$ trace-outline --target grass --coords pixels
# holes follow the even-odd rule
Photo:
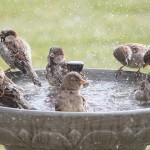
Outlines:
[[[150,150],[150,146],[147,146],[146,150]]]
[[[0,150],[5,150],[4,146],[0,145]]]
[[[140,43],[149,44],[149,34],[150,29],[149,25],[150,21],[149,22],[150,10],[149,12],[150,5],[150,1],[144,0],[140,1],[136,0],[131,1],[129,0],[124,1],[116,0],[113,1],[109,0],[101,0],[103,1],[95,0],[96,1],[86,0],[82,1],[78,0],[74,1],[66,0],[61,1],[57,0],[54,1],[50,0],[35,0],[29,1],[21,0],[23,1],[15,0],[0,0],[0,8],[1,20],[0,29],[7,28],[12,28],[16,30],[21,37],[27,40],[30,44],[32,48],[32,53],[33,63],[35,68],[45,68],[47,61],[47,57],[50,46],[59,46],[64,49],[67,60],[83,60],[85,63],[85,67],[102,68],[109,68],[116,69],[120,67],[120,63],[115,60],[112,54],[113,51],[116,46],[123,43],[134,42]],[[0,62],[2,67],[7,68],[7,66],[1,59]],[[143,70],[144,71],[148,71],[149,67]]]
[[[73,1],[73,0],[30,0],[0,0],[0,10],[1,18],[0,29],[7,28],[11,28],[17,31],[20,36],[25,39],[29,42],[32,48],[32,52],[33,64],[35,68],[45,68],[47,61],[47,57],[50,46],[59,46],[63,48],[65,52],[66,60],[83,60],[85,63],[85,67],[100,68],[107,68],[116,69],[120,67],[120,63],[115,60],[112,54],[113,51],[116,46],[123,43],[127,43],[131,42],[149,44],[150,22],[149,15],[150,17],[150,1],[146,0],[128,0],[124,1],[116,0],[93,0],[95,1],[87,0],[82,1],[80,0]],[[0,58],[0,65],[5,69],[9,67]],[[150,69],[148,66],[147,68],[141,71],[149,71]]]

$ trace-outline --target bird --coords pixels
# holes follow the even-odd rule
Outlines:
[[[72,71],[68,73],[65,75],[62,81],[62,83],[60,87],[60,93],[57,99],[56,98],[55,106],[55,110],[58,111],[75,112],[86,112],[87,110],[87,105],[88,107],[86,100],[81,96],[80,91],[81,88],[83,84],[85,84],[87,81],[83,79],[81,75],[79,73]]]
[[[150,46],[142,44],[136,43],[127,43],[129,44],[119,45],[113,52],[114,57],[124,66],[121,66],[118,70],[116,74],[116,77],[120,74],[123,67],[125,66],[131,68],[138,68],[138,70],[136,74],[137,77],[140,77],[140,70],[141,68],[146,66],[144,61],[143,59],[146,53],[146,52],[150,50]]]
[[[140,101],[143,102],[141,101],[145,102],[150,101],[150,73],[148,73],[145,80],[141,81],[140,84],[140,88],[136,91],[135,92],[135,99]]]
[[[135,99],[141,102],[146,102],[146,99],[144,89],[145,85],[145,81],[143,81],[140,83],[140,87],[137,89],[133,91],[135,92],[134,95]]]
[[[41,82],[40,82],[36,73],[34,69],[33,69],[31,57],[31,49],[28,43],[24,40],[18,36],[17,32],[11,29],[2,29],[0,33],[0,39],[1,37],[0,46],[0,54],[2,58],[10,67],[10,68],[6,70],[6,72],[16,68],[20,70],[24,73],[29,75],[32,79],[33,83],[38,86],[41,86]]]
[[[48,63],[46,67],[46,79],[48,80],[49,84],[49,85],[56,86],[60,86],[63,78],[68,72],[66,63],[65,62],[65,58],[63,49],[61,47],[57,47],[55,46],[50,48],[49,53],[47,59],[48,59]]]
[[[0,66],[0,106],[7,107],[23,109],[33,109],[32,106],[29,105],[26,101],[23,96],[23,89],[21,88],[17,85],[10,79],[5,75],[4,71]]]

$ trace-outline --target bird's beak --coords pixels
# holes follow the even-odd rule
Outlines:
[[[89,81],[85,80],[81,79],[83,80],[80,80],[80,84],[83,85]]]
[[[147,66],[148,64],[149,66],[149,63],[145,63],[143,66],[143,68]]]
[[[5,41],[5,35],[2,33],[0,33],[0,36],[1,42]]]
[[[4,37],[6,36],[2,33],[0,33],[0,37]]]

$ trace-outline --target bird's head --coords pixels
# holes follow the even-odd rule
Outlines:
[[[118,46],[114,51],[113,54],[116,59],[121,63],[126,66],[127,65],[129,60],[131,60],[131,54],[130,53],[131,51],[129,47],[124,45],[122,45]]]
[[[1,30],[0,34],[1,42],[5,41],[9,41],[15,39],[17,36],[17,34],[14,30],[10,29],[4,29],[2,30]]]
[[[143,68],[147,66],[148,65],[150,65],[150,50],[148,50],[145,54],[143,58],[144,63]]]
[[[49,53],[48,58],[48,62],[50,62],[51,64],[51,62],[56,64],[60,64],[64,62],[65,60],[63,49],[59,47],[51,47]]]
[[[83,79],[81,75],[78,73],[73,71],[71,72],[70,72],[66,75],[64,77],[62,81],[61,87],[62,89],[73,90],[79,90],[80,89],[82,85],[84,85],[87,81]]]

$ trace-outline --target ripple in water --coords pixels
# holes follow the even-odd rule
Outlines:
[[[89,104],[89,111],[96,112],[104,112],[117,111],[130,110],[142,108],[145,106],[140,105],[140,102],[134,99],[134,90],[137,89],[137,85],[133,84],[135,83],[130,83],[129,81],[121,83],[122,82],[108,81],[94,81],[87,87],[82,89],[82,94]],[[25,97],[32,106],[39,110],[43,111],[47,110],[48,111],[54,111],[54,109],[55,101],[58,96],[59,90],[56,88],[49,87],[49,86],[48,82],[44,79],[42,81],[42,87],[35,87],[32,82],[29,82],[29,80],[24,78],[25,79],[18,80],[16,83],[22,87],[23,87],[25,95]]]

